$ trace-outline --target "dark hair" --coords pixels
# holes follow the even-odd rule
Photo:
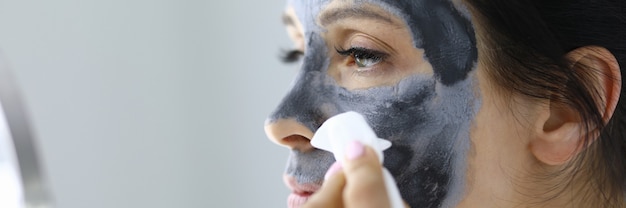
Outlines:
[[[577,65],[573,67],[572,62],[564,57],[568,52],[583,46],[599,46],[608,49],[616,58],[621,68],[622,77],[626,77],[626,0],[466,0],[475,19],[479,44],[479,52],[491,67],[486,71],[496,83],[506,91],[534,99],[549,99],[553,102],[574,109],[585,123],[586,132],[600,132],[599,138],[593,142],[597,135],[590,134],[582,141],[585,145],[590,144],[570,165],[567,174],[590,176],[585,179],[588,186],[597,189],[592,193],[580,193],[582,197],[596,198],[602,201],[601,206],[623,206],[626,187],[626,97],[626,88],[622,81],[622,91],[615,111],[611,119],[605,123],[598,105],[602,101],[590,76],[597,71],[589,67]],[[549,197],[556,197],[557,193]]]

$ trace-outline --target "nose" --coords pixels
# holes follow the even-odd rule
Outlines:
[[[265,126],[265,132],[268,138],[275,143],[302,152],[307,152],[313,150],[314,148],[310,143],[310,139],[312,138],[314,133],[308,128],[304,125],[295,119],[289,118],[282,118],[284,119],[271,120],[267,120]]]

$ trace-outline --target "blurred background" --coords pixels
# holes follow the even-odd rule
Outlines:
[[[267,140],[263,131],[264,118],[273,110],[287,90],[296,71],[297,65],[284,65],[278,61],[280,49],[289,49],[291,44],[280,21],[285,0],[257,1],[231,0],[227,1],[203,0],[0,0],[0,50],[9,62],[29,113],[56,206],[62,208],[132,208],[141,207],[160,208],[183,207],[286,207],[287,188],[283,185],[281,177],[288,153],[287,149],[276,145]]]

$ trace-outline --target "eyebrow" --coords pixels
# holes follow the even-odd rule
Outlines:
[[[342,19],[349,18],[364,18],[376,20],[391,24],[395,24],[390,17],[382,15],[382,14],[375,11],[364,8],[342,8],[340,9],[335,9],[322,13],[319,19],[321,26],[326,26]]]

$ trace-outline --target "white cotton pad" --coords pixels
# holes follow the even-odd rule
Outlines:
[[[391,143],[388,141],[383,139],[379,139],[361,114],[350,111],[332,117],[322,124],[313,137],[311,143],[316,148],[328,151],[333,153],[337,161],[342,161],[345,156],[344,151],[350,143],[355,140],[360,141],[362,144],[370,146],[374,148],[382,165],[383,157],[382,151],[390,147]]]
[[[381,164],[384,160],[382,152],[391,146],[391,142],[378,138],[363,116],[358,113],[350,111],[329,118],[316,132],[311,141],[312,146],[327,151],[332,152],[337,161],[342,161],[346,158],[344,152],[349,144],[353,141],[358,141],[365,145],[372,147],[375,151]],[[386,187],[391,203],[391,208],[400,208],[404,207],[403,203],[394,179],[388,171],[383,166],[383,173]]]

